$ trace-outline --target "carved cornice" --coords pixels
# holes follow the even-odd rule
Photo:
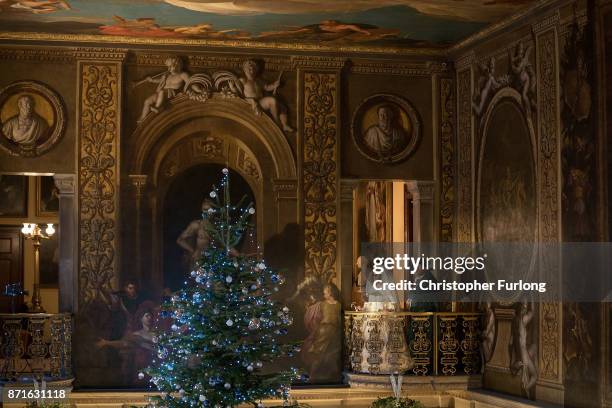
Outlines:
[[[9,47],[0,49],[0,60],[8,60],[28,62],[64,63],[70,63],[74,62],[74,51],[71,49],[49,48],[39,48]]]
[[[80,60],[100,60],[119,61],[123,61],[126,59],[128,51],[127,49],[119,48],[98,48],[80,47],[73,49],[74,57]]]
[[[293,192],[297,191],[297,183],[296,181],[288,180],[274,180],[273,183],[273,190],[276,192]]]
[[[329,70],[340,70],[344,68],[348,62],[347,58],[338,57],[316,56],[311,56],[305,57],[299,56],[301,57],[292,57],[291,59],[292,67],[297,68],[309,68]]]
[[[152,38],[90,34],[60,34],[25,32],[11,32],[1,31],[0,40],[9,40],[63,42],[73,42],[102,44],[106,43],[128,45],[175,46],[185,46],[218,48],[251,50],[255,49],[262,50],[288,50],[296,52],[324,52],[347,53],[382,54],[391,55],[422,56],[443,57],[447,51],[443,48],[411,48],[376,46],[360,45],[335,45],[323,43],[292,43],[239,40],[188,39],[184,38]]]
[[[560,14],[558,10],[551,15],[544,18],[532,25],[532,30],[534,34],[538,34],[558,25],[560,21]]]
[[[219,68],[240,70],[245,60],[248,56],[246,55],[235,56],[221,55],[193,55],[185,56],[181,55],[186,61],[189,68],[194,69],[217,69]],[[171,54],[160,52],[158,53],[145,53],[129,54],[127,61],[128,64],[134,64],[140,66],[164,66],[165,59]],[[258,57],[264,62],[266,70],[272,70],[276,71],[283,70],[290,70],[292,67],[291,57]]]
[[[447,73],[450,69],[449,63],[441,62],[409,63],[401,63],[388,61],[382,62],[374,62],[354,61],[350,66],[350,73],[369,74],[407,75],[412,76],[430,76],[437,73]]]
[[[457,72],[461,71],[475,63],[476,59],[476,55],[474,51],[471,51],[459,57],[455,63],[455,67]]]
[[[458,43],[450,47],[447,51],[449,55],[455,55],[463,50],[473,46],[482,41],[494,38],[499,34],[535,15],[543,11],[548,10],[556,5],[558,6],[567,1],[567,0],[540,0],[522,9],[515,14],[497,23],[491,25]]]

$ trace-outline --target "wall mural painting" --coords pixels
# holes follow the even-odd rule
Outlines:
[[[580,27],[576,21],[571,25],[561,59],[562,121],[562,164],[564,180],[563,191],[564,238],[569,241],[597,241],[597,209],[596,190],[597,186],[596,167],[596,126],[593,119],[593,63],[591,35],[587,27]]]
[[[298,363],[307,375],[309,384],[332,384],[341,382],[342,360],[342,336],[340,292],[335,284],[326,282],[313,275],[307,277],[298,285],[294,294],[289,300],[297,317],[301,315],[301,321],[297,322],[298,327],[303,325],[303,334],[299,337],[302,342]]]
[[[533,0],[498,1],[466,0],[459,2],[455,0],[368,0],[356,2],[351,0],[305,2],[296,0],[248,1],[160,0],[136,0],[128,2],[124,0],[2,0],[0,4],[0,20],[3,30],[43,33],[90,34],[166,39],[197,38],[201,39],[297,42],[348,44],[391,44],[415,46],[431,46],[449,44],[460,40],[484,27],[531,4]]]
[[[480,223],[481,239],[486,242],[533,242],[535,238],[536,206],[535,173],[531,137],[525,118],[515,102],[504,100],[496,105],[491,115],[486,130],[486,139],[482,150],[480,174]]]
[[[37,197],[36,204],[36,214],[39,216],[57,216],[59,209],[59,189],[55,184],[53,176],[41,176],[36,178],[36,193]]]
[[[59,95],[45,85],[30,81],[19,81],[11,84],[0,90],[0,148],[15,156],[23,156],[28,157],[40,155],[54,146],[63,134],[65,125],[65,111]]]
[[[26,176],[8,175],[4,175],[0,174],[0,217],[25,217],[27,213],[27,187],[28,179]]]
[[[59,225],[56,228],[56,233],[49,239],[41,240],[40,253],[39,280],[41,287],[57,288],[59,281]]]
[[[163,216],[163,286],[166,292],[173,292],[181,288],[185,279],[191,272],[202,251],[210,245],[210,237],[206,231],[206,227],[209,221],[203,216],[211,206],[213,200],[209,196],[212,186],[218,182],[223,166],[214,164],[202,164],[191,168],[177,175],[165,194]],[[255,202],[253,193],[247,182],[238,174],[231,171],[231,202],[236,203],[246,196],[246,203]],[[240,252],[254,254],[257,250],[257,242],[253,229],[246,234],[241,245]]]
[[[520,95],[514,91],[510,91],[515,98],[502,97],[492,108],[485,124],[483,145],[480,153],[477,220],[478,241],[484,243],[486,252],[490,255],[487,262],[487,276],[490,281],[501,279],[525,279],[533,272],[535,257],[536,225],[537,221],[535,175],[535,162],[533,157],[531,133],[520,105]],[[508,305],[515,301],[514,295],[496,299]],[[505,243],[504,247],[492,243]]]
[[[81,315],[80,327],[86,326],[91,330],[81,330],[87,334],[96,352],[94,357],[80,356],[82,365],[96,369],[80,375],[84,384],[97,384],[102,387],[143,387],[149,384],[147,379],[139,378],[138,373],[150,363],[154,353],[153,332],[156,326],[163,328],[168,325],[168,320],[160,316],[160,306],[163,301],[170,299],[174,292],[181,288],[193,267],[199,253],[211,244],[205,228],[207,222],[203,215],[210,205],[209,193],[213,184],[217,183],[222,165],[199,165],[181,173],[169,187],[163,202],[163,282],[153,282],[149,279],[140,280],[135,276],[122,276],[121,290],[111,291],[101,288],[101,294]],[[237,174],[232,172],[232,202],[238,202],[244,195],[253,202],[253,195],[247,183]],[[255,231],[247,234],[238,250],[243,253],[251,253],[257,250]],[[155,287],[164,287],[162,294],[155,291]]]
[[[381,94],[371,96],[361,103],[356,110],[353,118],[352,131],[353,139],[360,152],[369,159],[378,162],[391,164],[399,162],[407,158],[418,146],[421,134],[420,120],[416,111],[406,100],[392,95],[385,95]]]
[[[598,146],[596,124],[593,110],[595,93],[593,35],[590,24],[581,25],[576,17],[570,25],[560,57],[562,142],[561,160],[563,177],[562,202],[563,231],[564,239],[569,242],[591,242],[600,240],[602,224],[599,220],[598,211],[598,185],[600,176],[597,167],[597,154]],[[581,390],[586,390],[587,397],[581,397],[581,402],[596,404],[596,391],[600,377],[597,371],[597,354],[592,351],[599,349],[598,331],[601,326],[602,312],[599,304],[568,303],[564,305],[563,314],[564,333],[563,338],[564,347],[563,352],[564,371],[568,387],[574,387],[577,382]],[[563,268],[567,273],[581,268],[581,260],[574,257],[564,259]],[[585,291],[590,282],[584,282],[585,288],[576,288]]]

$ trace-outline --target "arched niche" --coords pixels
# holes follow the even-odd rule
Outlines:
[[[538,228],[538,190],[535,145],[535,134],[531,120],[524,112],[520,95],[514,89],[504,88],[494,96],[483,118],[478,159],[476,195],[476,240],[483,244],[488,256],[486,273],[488,278],[493,281],[504,278],[510,280],[523,279],[533,274],[536,260]],[[510,302],[514,299],[499,298],[499,301]]]
[[[513,241],[521,239],[531,242],[535,241],[537,234],[538,207],[537,202],[536,140],[532,120],[524,114],[520,94],[512,88],[503,88],[494,96],[485,113],[481,128],[482,136],[479,147],[476,194],[476,232],[478,241],[498,241],[487,228],[492,226],[487,224],[489,211],[495,211],[490,206],[491,195],[494,186],[508,181],[508,177],[519,182],[517,186],[524,185],[526,189],[524,216],[530,225],[529,232],[521,232],[512,230],[516,223],[508,223],[504,229],[508,240]],[[520,222],[522,228],[526,222]],[[503,223],[503,217],[499,220]]]
[[[141,217],[143,226],[137,233],[142,235],[133,241],[141,242],[142,256],[148,262],[141,266],[125,264],[131,268],[139,270],[140,277],[144,280],[151,279],[155,285],[162,281],[161,255],[162,235],[161,217],[165,195],[171,183],[185,171],[192,167],[204,164],[219,164],[236,171],[249,185],[256,198],[257,241],[262,248],[266,241],[280,232],[286,225],[298,223],[297,171],[294,157],[287,138],[270,118],[264,115],[256,116],[247,102],[237,98],[224,98],[216,96],[203,103],[193,101],[183,97],[174,98],[166,109],[148,118],[139,126],[126,143],[127,150],[133,153],[134,159],[127,164],[129,173],[147,175],[148,192],[142,204]],[[195,187],[209,192],[211,186],[200,185]]]

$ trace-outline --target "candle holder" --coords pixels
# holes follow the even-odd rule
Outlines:
[[[53,224],[48,224],[44,231],[38,224],[32,223],[23,223],[23,227],[21,231],[25,238],[32,240],[34,246],[35,256],[35,269],[32,300],[32,305],[30,309],[30,313],[45,313],[45,311],[41,304],[39,282],[39,252],[41,240],[48,239],[54,235],[55,231]]]

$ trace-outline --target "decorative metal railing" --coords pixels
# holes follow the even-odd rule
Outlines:
[[[70,314],[24,313],[16,314],[0,314],[0,327],[1,331],[0,344],[0,381],[6,382],[36,379],[55,380],[63,380],[72,378],[71,350],[72,322]]]
[[[358,312],[348,311],[344,313],[345,368],[353,373],[372,374],[389,374],[395,372],[401,372],[408,375],[437,375],[446,376],[479,374],[481,369],[480,354],[480,313],[388,312]]]

